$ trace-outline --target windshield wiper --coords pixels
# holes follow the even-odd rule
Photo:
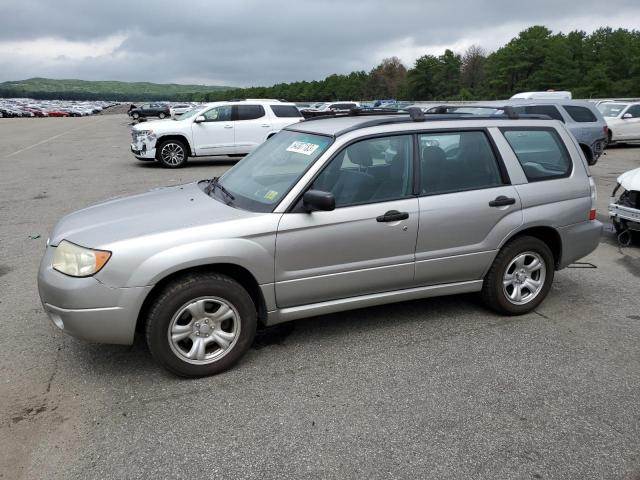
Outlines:
[[[228,197],[231,202],[235,200],[235,196],[232,194],[218,181],[219,177],[213,177],[209,182],[206,188],[206,193],[209,194],[214,191],[217,186],[222,193]]]

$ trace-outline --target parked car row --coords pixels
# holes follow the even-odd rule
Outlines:
[[[155,117],[162,119],[169,117],[173,118],[190,111],[202,105],[201,103],[180,103],[157,102],[153,103],[145,103],[139,105],[131,104],[127,114],[136,121],[142,118]]]
[[[109,107],[116,105],[118,102],[100,101],[75,101],[53,100],[37,100],[25,98],[17,98],[13,99],[0,99],[0,117],[8,118],[21,117],[77,117],[90,115],[98,113]]]

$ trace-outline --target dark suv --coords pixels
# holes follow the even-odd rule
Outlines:
[[[150,104],[145,104],[140,107],[135,108],[131,109],[128,113],[130,117],[134,119],[138,119],[142,117],[159,117],[161,120],[169,116],[170,116],[169,106],[164,104],[156,103]]]

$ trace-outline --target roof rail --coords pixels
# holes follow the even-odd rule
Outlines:
[[[510,119],[517,119],[521,118],[519,114],[515,111],[513,107],[508,105],[502,106],[471,105],[440,105],[432,108],[427,111],[428,114],[465,114],[460,112],[456,112],[455,109],[462,108],[474,108],[483,109],[498,110],[502,110],[506,116]]]

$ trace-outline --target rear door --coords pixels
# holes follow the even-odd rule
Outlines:
[[[414,275],[414,254],[418,223],[418,200],[413,194],[413,144],[411,135],[376,137],[351,144],[336,155],[315,180],[310,188],[332,192],[336,200],[336,209],[332,211],[303,212],[299,209],[283,214],[278,230],[276,245],[276,290],[277,304],[281,308],[406,288],[412,284]]]
[[[262,104],[242,104],[233,106],[233,116],[235,128],[235,152],[240,154],[249,153],[264,141],[271,128],[271,120]]]
[[[232,107],[229,105],[221,105],[210,109],[203,113],[205,121],[192,123],[192,133],[194,148],[197,156],[216,155],[227,155],[235,153],[235,140],[234,123],[232,120]]]
[[[632,105],[623,113],[619,126],[616,126],[617,136],[620,139],[631,140],[640,139],[640,105]],[[622,118],[627,114],[631,115],[631,118]]]
[[[491,263],[501,242],[522,223],[521,201],[515,189],[511,184],[502,161],[487,132],[483,130],[467,130],[419,134],[419,144],[421,148],[419,206],[420,210],[419,231],[417,240],[415,281],[417,285],[427,285],[479,280]]]

